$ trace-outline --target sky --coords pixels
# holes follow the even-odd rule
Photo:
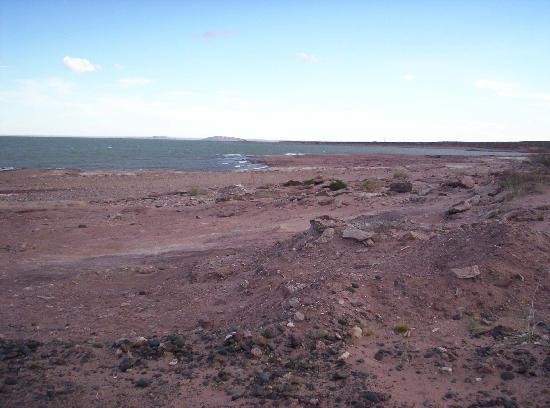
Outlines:
[[[155,1],[1,0],[0,5],[0,135],[139,136],[205,137],[219,135],[256,139],[350,141],[491,141],[550,140],[550,0],[372,1],[231,1]]]

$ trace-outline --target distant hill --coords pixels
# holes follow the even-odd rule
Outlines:
[[[234,137],[226,136],[211,136],[213,137],[208,137],[203,139],[203,140],[210,141],[232,142],[238,142],[247,141],[244,139]]]

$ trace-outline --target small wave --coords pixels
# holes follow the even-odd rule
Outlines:
[[[223,154],[224,157],[242,157],[242,154],[236,153],[231,153],[227,154]]]
[[[0,167],[0,171],[12,171],[17,169],[14,167]]]
[[[288,156],[302,156],[306,154],[302,153],[296,153],[288,152],[290,153],[286,153],[283,155]]]

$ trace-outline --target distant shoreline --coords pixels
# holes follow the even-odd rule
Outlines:
[[[209,141],[230,143],[282,143],[300,145],[321,145],[344,146],[362,146],[403,147],[431,148],[452,149],[459,149],[475,151],[504,151],[528,153],[550,153],[550,141],[489,142],[446,141],[426,142],[391,142],[369,141],[362,142],[356,141],[311,141],[289,140],[249,139],[225,136],[216,136],[197,138],[190,138],[163,136],[80,136],[55,135],[0,135],[0,138],[11,137],[40,138],[61,138],[74,139],[78,138],[87,139],[137,139],[169,141]]]
[[[475,151],[495,151],[493,150],[529,153],[546,153],[550,152],[550,141],[531,141],[509,142],[464,142],[452,141],[430,142],[328,142],[306,141],[286,141],[284,143],[316,145],[320,144],[327,145],[337,145],[344,146],[348,145],[365,146],[381,146],[431,148],[454,149],[459,149]]]

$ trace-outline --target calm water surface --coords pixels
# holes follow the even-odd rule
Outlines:
[[[464,150],[385,146],[376,146],[313,144],[307,144],[256,142],[226,142],[191,140],[120,138],[79,138],[57,137],[24,137],[0,136],[0,169],[36,168],[47,169],[62,168],[85,169],[174,169],[223,171],[230,170],[264,168],[263,164],[250,161],[251,156],[291,154],[383,153],[389,154],[436,155],[455,155],[478,156],[487,155],[510,156],[514,153]]]

